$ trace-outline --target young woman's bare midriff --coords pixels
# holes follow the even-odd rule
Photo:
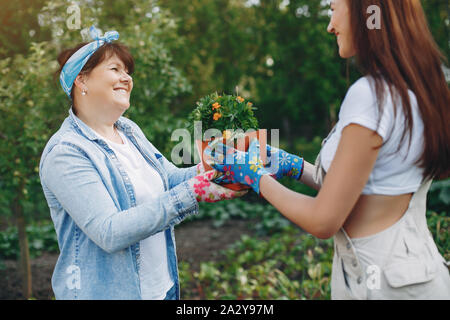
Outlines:
[[[397,222],[401,218],[408,208],[410,201],[412,197],[412,193],[394,196],[378,195],[361,195],[344,224],[344,229],[350,238],[358,238],[370,236],[382,231],[388,228]]]

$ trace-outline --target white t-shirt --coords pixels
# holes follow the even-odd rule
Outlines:
[[[355,123],[375,131],[382,137],[384,145],[380,150],[375,165],[363,190],[362,194],[397,195],[416,192],[421,184],[423,177],[423,170],[415,164],[422,154],[424,146],[423,124],[415,95],[412,91],[408,91],[411,103],[413,123],[411,146],[408,153],[409,133],[408,130],[398,153],[396,151],[399,145],[406,122],[401,104],[397,102],[397,113],[394,121],[394,108],[387,84],[385,84],[387,92],[380,124],[377,130],[377,123],[379,114],[376,95],[373,81],[369,81],[369,77],[363,77],[353,84],[347,93],[341,107],[335,131],[324,144],[321,155],[323,170],[328,171],[337,149],[341,136],[342,130],[351,123]]]
[[[146,300],[160,300],[164,299],[168,290],[172,287],[174,283],[170,275],[167,254],[167,245],[164,230],[145,239],[140,241],[140,263],[139,274],[142,298]],[[163,182],[157,171],[147,163],[143,156],[121,131],[118,131],[124,144],[118,144],[99,136],[106,141],[109,146],[114,152],[128,175],[135,191],[136,205],[142,204],[143,202],[164,192]]]

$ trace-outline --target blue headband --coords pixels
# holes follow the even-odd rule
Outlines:
[[[89,30],[90,36],[94,41],[87,44],[74,53],[68,60],[65,64],[61,72],[60,77],[60,82],[63,89],[70,98],[70,95],[72,90],[73,84],[77,76],[91,56],[106,42],[110,43],[110,42],[119,38],[119,35],[117,31],[110,31],[101,36],[99,31],[92,25]]]

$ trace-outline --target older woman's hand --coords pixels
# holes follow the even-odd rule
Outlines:
[[[242,191],[234,191],[221,186],[211,181],[217,178],[221,175],[218,171],[212,170],[196,176],[187,181],[198,202],[216,202],[224,200],[228,200],[243,196],[248,192],[248,190]]]

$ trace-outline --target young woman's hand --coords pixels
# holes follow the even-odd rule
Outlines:
[[[210,145],[205,150],[205,154],[211,161],[211,165],[217,170],[223,173],[223,177],[219,177],[219,181],[229,183],[240,183],[252,187],[255,192],[259,194],[259,183],[262,176],[271,174],[264,168],[263,163],[260,157],[260,148],[258,140],[255,139],[251,141],[248,152],[243,152],[222,144],[220,143],[215,146]]]
[[[247,190],[243,191],[234,191],[221,186],[211,181],[217,178],[221,175],[218,171],[214,170],[210,170],[212,171],[205,172],[190,179],[187,182],[198,202],[216,202],[224,200],[228,200],[243,196],[248,192]]]
[[[271,174],[274,177],[278,180],[285,176],[291,177],[299,181],[303,173],[304,163],[303,158],[289,153],[283,150],[267,145],[267,156],[268,162],[267,169]]]

